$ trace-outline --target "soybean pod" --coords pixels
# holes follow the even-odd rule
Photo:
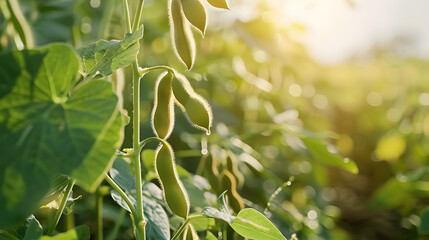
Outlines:
[[[189,71],[192,67],[194,62],[195,56],[195,41],[191,31],[190,26],[185,17],[183,12],[180,0],[169,0],[168,9],[169,14],[169,18],[173,47],[177,55],[182,61],[186,66]]]
[[[199,237],[195,230],[191,224],[188,224],[188,225],[185,230],[183,234],[183,240],[199,240]]]
[[[172,95],[172,90],[173,74],[170,72],[165,73],[167,74],[160,75],[156,83],[155,88],[155,94],[154,107],[152,113],[152,127],[155,133],[159,138],[164,139],[168,138],[172,131],[174,126],[174,99]]]
[[[190,205],[189,204],[188,195],[183,186],[178,176],[175,163],[173,151],[171,147],[168,143],[164,142],[164,144],[161,144],[156,150],[155,159],[155,163],[156,171],[162,186],[163,192],[164,197],[168,207],[173,213],[187,220]]]
[[[183,10],[184,14],[189,22],[194,26],[204,35],[205,33],[206,28],[207,24],[207,16],[205,7],[201,1],[202,0],[181,0]]]
[[[228,5],[226,0],[207,0],[209,4],[217,8],[230,9]]]
[[[177,73],[172,85],[173,90],[173,94],[176,100],[176,103],[186,115],[187,119],[188,119],[192,126],[204,130],[208,134],[210,134],[212,123],[213,116],[212,111],[209,105],[205,99],[195,92],[186,77]]]

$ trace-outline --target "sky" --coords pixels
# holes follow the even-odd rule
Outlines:
[[[387,49],[399,54],[407,56],[429,59],[429,0],[229,0],[233,16],[243,21],[249,21],[255,14],[255,9],[258,9],[258,2],[265,1],[274,9],[274,14],[279,23],[285,25],[296,23],[304,24],[306,31],[300,38],[313,58],[321,62],[334,64],[352,59],[369,58],[371,51],[374,47]],[[231,12],[225,12],[219,16],[223,19],[231,17]]]
[[[429,1],[425,0],[274,0],[272,4],[281,4],[275,9],[279,9],[279,19],[285,24],[293,22],[303,23],[307,28],[302,40],[311,56],[317,60],[328,63],[337,63],[353,58],[365,58],[375,46],[380,47],[389,47],[398,54],[415,57],[429,59]]]

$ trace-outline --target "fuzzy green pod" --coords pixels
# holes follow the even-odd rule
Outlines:
[[[200,239],[197,233],[191,224],[188,224],[188,225],[185,230],[183,234],[183,240],[198,240]]]
[[[155,94],[154,107],[152,113],[152,127],[154,132],[159,138],[164,139],[168,138],[172,131],[174,126],[174,98],[172,94],[172,89],[173,75],[170,71],[165,74],[162,74],[158,79],[155,86]]]
[[[212,111],[209,105],[205,99],[195,92],[186,77],[180,74],[176,74],[176,77],[173,81],[173,94],[176,100],[176,103],[186,115],[192,126],[204,130],[208,134],[210,134],[212,123],[213,116]]]
[[[242,209],[244,208],[244,202],[243,200],[236,190],[236,182],[234,177],[232,173],[227,170],[223,170],[220,176],[221,182],[221,190],[223,191],[228,190],[226,194],[227,194],[231,208],[237,213]]]
[[[217,8],[230,9],[226,0],[207,0],[209,4]]]
[[[161,183],[165,200],[170,210],[175,214],[185,219],[188,217],[189,210],[190,206],[187,192],[185,190],[180,180],[176,169],[173,151],[170,145],[166,144],[162,144],[161,146],[156,149],[155,158],[155,165],[157,174]]]
[[[244,178],[243,174],[239,171],[237,161],[238,163],[238,160],[233,152],[229,150],[227,150],[226,153],[226,169],[232,173],[237,183],[237,187],[241,188],[243,186],[244,182]]]
[[[175,50],[176,54],[186,66],[189,71],[192,67],[195,59],[195,41],[191,31],[190,26],[184,15],[180,0],[169,0],[169,6],[168,10],[171,34],[173,42],[173,47]]]
[[[205,32],[207,24],[207,16],[205,7],[201,1],[202,0],[181,0],[183,10],[184,14],[190,23],[198,29],[202,34],[203,35],[205,35]]]

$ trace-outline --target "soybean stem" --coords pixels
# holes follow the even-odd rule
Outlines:
[[[97,223],[97,240],[102,240],[103,238],[103,227],[102,210],[103,200],[103,196],[100,192],[98,187],[96,194],[96,205]]]
[[[179,239],[179,238],[183,232],[186,228],[190,221],[202,218],[206,218],[206,216],[202,215],[195,215],[187,218],[182,224],[171,239],[172,240],[174,240]]]
[[[143,10],[144,0],[140,0],[137,7],[134,19],[133,25],[132,28],[133,26],[133,31],[136,31],[138,28],[139,24],[141,20],[142,12]]]
[[[75,180],[69,180],[69,182],[64,193],[64,195],[62,199],[59,207],[56,212],[54,217],[51,222],[51,223],[47,232],[47,235],[52,235],[56,227],[63,212],[69,196],[75,183]]]
[[[112,188],[119,193],[119,194],[125,202],[129,208],[134,218],[137,218],[137,213],[129,198],[128,197],[123,191],[110,177],[107,173],[104,173],[105,177],[105,179]]]
[[[128,2],[127,0],[123,0],[123,5],[125,13],[126,22],[127,30],[128,33],[131,33],[132,31],[131,25],[131,21],[129,11]]]
[[[145,240],[145,226],[146,224],[143,212],[142,184],[141,164],[140,159],[140,154],[134,154],[133,157],[134,173],[136,180],[136,188],[137,212],[134,217],[135,226],[136,230],[136,238]],[[133,148],[135,153],[139,149],[140,137],[140,75],[138,69],[138,62],[136,58],[132,65],[133,77],[132,88],[133,86]],[[127,0],[123,0],[123,3],[126,17],[127,27],[128,32],[136,31],[141,18],[143,8],[144,0],[140,0],[138,7],[136,11],[133,28],[131,28],[131,22]]]

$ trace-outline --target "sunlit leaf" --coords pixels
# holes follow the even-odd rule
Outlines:
[[[230,225],[237,233],[244,237],[257,240],[287,240],[276,227],[264,215],[253,209],[248,209],[244,209],[239,212],[237,216]]]
[[[125,38],[121,41],[115,40],[107,41],[103,39],[89,45],[76,49],[82,59],[84,72],[88,75],[99,74],[106,76],[111,75],[116,70],[130,64],[136,60],[139,48],[139,41],[143,36],[143,26],[134,32],[126,34]]]

